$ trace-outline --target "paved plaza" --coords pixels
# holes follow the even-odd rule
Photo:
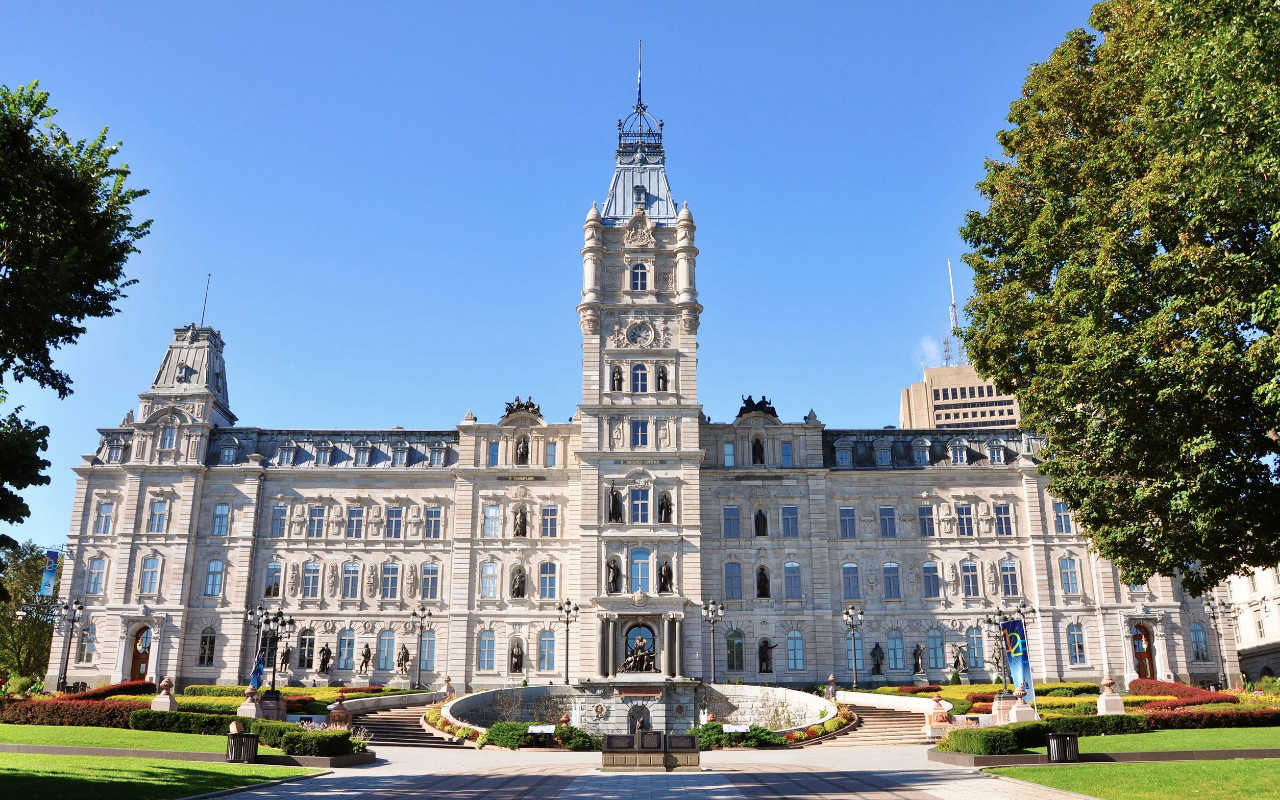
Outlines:
[[[720,751],[703,754],[702,773],[601,773],[599,753],[569,753],[556,751],[448,750],[378,747],[379,762],[365,767],[339,770],[319,778],[236,793],[235,800],[305,798],[376,800],[380,798],[452,798],[458,800],[613,800],[676,798],[680,800],[771,800],[775,798],[897,800],[1060,800],[1080,796],[995,778],[970,770],[927,762],[926,746],[899,747],[827,748],[769,751]]]

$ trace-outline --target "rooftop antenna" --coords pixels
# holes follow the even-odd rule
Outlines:
[[[960,329],[958,311],[955,299],[953,274],[950,260],[948,257],[947,262],[951,302],[949,306],[949,316],[950,328],[949,335],[942,340],[942,354],[943,366],[961,365],[963,361],[963,349],[959,339]]]
[[[211,282],[211,273],[207,273],[206,287],[202,304],[202,311],[200,321],[200,327],[204,327],[204,323],[210,280]]]

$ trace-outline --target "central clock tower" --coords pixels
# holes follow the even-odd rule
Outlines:
[[[582,300],[578,308],[583,339],[581,425],[579,520],[582,540],[579,595],[591,599],[596,636],[583,624],[582,674],[616,683],[660,683],[702,673],[702,644],[697,611],[702,602],[700,541],[700,425],[702,414],[697,392],[697,332],[702,308],[697,301],[695,227],[690,209],[676,207],[667,181],[661,124],[639,101],[628,118],[619,122],[615,172],[602,210],[594,202],[584,225]],[[649,706],[645,713],[677,708],[668,699]]]

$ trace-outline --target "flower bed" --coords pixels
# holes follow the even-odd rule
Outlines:
[[[156,684],[150,681],[128,681],[109,685],[80,693],[63,695],[60,699],[77,701],[104,700],[112,696],[156,695],[158,691]]]
[[[1129,684],[1130,694],[1143,695],[1169,695],[1176,699],[1154,701],[1143,706],[1144,710],[1157,711],[1167,711],[1190,706],[1197,706],[1212,703],[1239,703],[1241,699],[1237,695],[1211,691],[1179,683],[1142,679],[1136,679]]]

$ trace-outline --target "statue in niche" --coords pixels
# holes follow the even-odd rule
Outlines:
[[[923,662],[925,649],[922,644],[918,643],[913,651],[913,664],[915,674],[919,675],[924,674],[924,666]]]
[[[515,451],[515,463],[518,465],[528,465],[530,454],[529,442],[527,437],[521,436],[517,441]]]
[[[319,660],[318,673],[327,675],[329,673],[332,656],[332,652],[327,644],[323,644],[319,651]]]
[[[767,638],[762,638],[759,643],[758,648],[759,673],[773,673],[772,658],[772,651],[778,646],[772,642]]]
[[[756,593],[757,598],[770,598],[770,584],[768,570],[762,566],[758,568],[756,578]]]
[[[520,640],[517,639],[513,644],[510,656],[510,672],[515,673],[523,672],[524,668],[523,661],[524,655]]]
[[[624,658],[622,668],[624,672],[651,672],[656,671],[656,655],[653,649],[651,640],[646,637],[643,632],[640,632]]]
[[[670,524],[672,521],[673,508],[671,499],[669,493],[664,492],[660,495],[658,510],[658,522],[664,524]]]
[[[513,535],[516,537],[527,537],[527,511],[522,507],[515,511],[514,516]]]
[[[408,673],[411,659],[410,654],[406,645],[402,644],[396,659],[396,669],[398,673],[404,675]]]
[[[871,654],[873,664],[872,675],[879,675],[883,674],[882,669],[885,654],[881,644],[877,642],[872,649]]]
[[[293,651],[290,645],[287,642],[280,654],[278,669],[282,672],[286,672],[290,670]]]
[[[673,592],[673,572],[669,561],[664,560],[661,564],[658,570],[658,590],[660,594],[669,594]]]
[[[524,569],[518,566],[512,569],[510,594],[511,598],[520,599],[525,597],[526,589],[526,577]]]
[[[621,492],[615,489],[611,489],[609,500],[609,523],[621,523],[624,521],[623,516],[623,502]]]
[[[751,455],[751,463],[754,465],[764,465],[764,447],[761,439],[757,438],[752,440]]]
[[[760,537],[768,537],[768,527],[767,516],[763,510],[756,510],[754,517],[754,524],[755,536]]]
[[[611,594],[621,592],[621,573],[620,568],[616,559],[609,559],[606,569],[607,573],[607,592]]]
[[[617,366],[612,368],[611,379],[611,391],[619,392],[623,390],[623,377],[621,368]]]
[[[357,672],[361,674],[366,674],[369,672],[372,655],[370,645],[366,643],[361,652],[360,661],[358,667]]]
[[[656,385],[656,391],[664,393],[668,391],[669,382],[667,369],[665,365],[660,365],[657,370]]]

